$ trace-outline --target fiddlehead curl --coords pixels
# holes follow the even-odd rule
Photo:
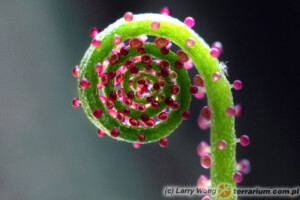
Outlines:
[[[130,142],[147,143],[160,140],[161,147],[167,145],[167,137],[181,122],[185,118],[189,118],[190,114],[188,110],[192,94],[197,93],[198,87],[192,86],[186,68],[182,65],[189,60],[193,62],[200,75],[195,82],[196,86],[205,87],[208,99],[209,109],[203,111],[203,116],[210,121],[211,135],[211,157],[204,161],[211,169],[212,186],[216,187],[221,183],[228,183],[235,187],[232,177],[236,169],[235,153],[236,141],[234,125],[233,100],[231,90],[232,86],[228,82],[217,58],[219,53],[209,47],[191,28],[195,24],[189,19],[184,23],[170,16],[157,14],[139,14],[135,15],[127,14],[95,36],[81,63],[79,68],[74,69],[78,76],[78,91],[81,104],[90,120],[108,135],[116,139]],[[157,36],[155,44],[143,41],[142,35]],[[175,53],[170,50],[170,41],[182,49]],[[129,40],[128,46],[122,46],[122,42]],[[237,198],[232,194],[229,199]],[[223,145],[221,152],[219,144]],[[220,140],[225,142],[217,144]],[[225,150],[224,144],[228,145]]]

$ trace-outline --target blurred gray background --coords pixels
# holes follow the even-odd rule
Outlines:
[[[246,87],[240,92],[234,92],[236,103],[242,102],[246,107],[245,115],[237,120],[237,135],[250,134],[253,143],[247,148],[238,148],[238,158],[249,158],[252,162],[252,172],[246,176],[242,185],[283,186],[293,186],[299,183],[300,176],[299,149],[299,125],[299,65],[297,59],[299,43],[297,43],[299,20],[299,1],[294,0],[277,3],[273,1],[220,1],[216,2],[191,0],[179,1],[153,1],[55,0],[0,0],[0,200],[98,200],[152,200],[162,199],[161,190],[164,185],[194,185],[201,174],[209,174],[200,165],[196,150],[198,142],[209,139],[209,131],[203,131],[198,128],[196,121],[201,108],[206,102],[193,99],[191,107],[192,119],[185,121],[169,138],[169,146],[161,149],[158,144],[145,145],[138,149],[134,149],[131,144],[118,142],[109,138],[99,138],[95,128],[88,120],[83,111],[72,107],[72,99],[77,96],[76,81],[71,72],[74,65],[78,64],[90,43],[89,30],[95,26],[102,30],[129,10],[135,13],[150,12],[159,12],[160,8],[166,5],[172,9],[174,16],[182,20],[191,14],[196,20],[195,30],[210,44],[217,39],[223,42],[225,51],[220,60],[229,60],[229,80],[242,79]],[[191,76],[197,72],[193,68]]]

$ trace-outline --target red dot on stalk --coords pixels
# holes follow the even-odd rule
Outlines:
[[[205,106],[201,109],[200,114],[205,120],[210,121],[212,117],[212,112],[209,106]]]
[[[169,61],[167,60],[161,60],[159,63],[159,65],[160,69],[165,70],[166,70],[170,69],[170,65],[171,66]]]
[[[82,89],[88,89],[90,85],[90,81],[88,79],[84,78],[82,78],[80,82],[80,85]]]
[[[242,182],[243,178],[243,177],[242,173],[238,172],[236,172],[232,175],[234,176],[232,177],[234,182],[237,183],[238,183]]]
[[[111,71],[108,73],[108,77],[111,79],[112,79],[116,76],[116,72],[115,71]]]
[[[74,67],[72,73],[73,71],[73,76],[77,78],[79,73],[80,68],[79,67],[78,65]]]
[[[160,48],[167,47],[168,46],[170,42],[168,38],[164,37],[157,37],[155,40],[155,44]]]
[[[141,103],[137,105],[137,110],[139,110],[141,112],[145,112],[146,110],[146,106],[142,103]]]
[[[221,79],[221,74],[218,72],[214,72],[212,76],[213,81],[217,82],[218,81]]]
[[[174,100],[170,97],[167,97],[165,100],[165,104],[168,106],[172,104]]]
[[[168,7],[164,7],[160,10],[160,14],[166,15],[170,16],[171,15],[171,11]]]
[[[184,22],[188,27],[192,28],[195,24],[195,19],[192,17],[186,17],[184,21]]]
[[[216,58],[218,58],[220,54],[220,51],[218,49],[214,48],[213,47],[210,51],[210,53],[211,57]]]
[[[170,106],[170,108],[174,110],[178,110],[179,109],[181,105],[179,101],[177,100],[173,101],[173,102]]]
[[[184,64],[180,61],[176,61],[175,63],[175,67],[178,69],[179,69],[183,68]]]
[[[171,88],[171,91],[172,95],[178,95],[180,91],[180,86],[175,84],[175,86],[174,84]]]
[[[146,99],[146,101],[150,103],[154,101],[154,98],[152,96],[148,96]]]
[[[211,152],[210,151],[210,146],[206,141],[202,141],[198,144],[197,148],[197,152],[200,157],[201,157],[207,153]]]
[[[100,129],[97,130],[98,134],[99,137],[104,137],[106,135],[105,132]]]
[[[158,21],[154,21],[151,23],[151,27],[154,31],[155,30],[159,29],[160,25],[160,22]]]
[[[193,81],[195,85],[201,87],[205,87],[205,84],[204,80],[200,74],[198,74],[194,76]]]
[[[123,112],[119,111],[117,111],[117,113],[116,117],[120,122],[124,122],[125,120],[125,114]]]
[[[97,28],[95,27],[93,28],[92,28],[90,32],[90,36],[93,38],[97,36],[100,32],[101,31]]]
[[[189,57],[187,53],[182,50],[178,50],[177,53],[177,57],[179,61],[186,62],[189,60]]]
[[[243,86],[242,81],[238,80],[235,80],[233,83],[233,88],[236,90],[241,90]]]
[[[169,74],[168,70],[164,69],[162,69],[161,72],[161,76],[163,77],[167,77]]]
[[[160,88],[160,84],[158,83],[154,83],[153,86],[154,91],[155,90],[159,90]]]
[[[144,55],[141,57],[141,61],[145,64],[150,64],[152,61],[152,57],[149,55]]]
[[[145,135],[143,134],[139,134],[137,139],[138,139],[139,142],[144,142],[145,140]]]
[[[131,106],[132,104],[132,100],[130,98],[126,97],[125,96],[124,102],[126,106]]]
[[[93,38],[92,43],[93,47],[97,48],[101,46],[101,40],[98,38]]]
[[[208,188],[210,184],[209,185],[210,181],[206,175],[201,175],[198,179],[197,184],[198,188]]]
[[[212,159],[210,155],[211,154],[204,154],[201,158],[201,164],[203,168],[207,169],[211,167],[212,165]]]
[[[243,146],[248,146],[250,144],[250,140],[249,136],[246,135],[242,135],[240,138],[240,144]]]
[[[132,12],[126,12],[124,15],[124,20],[127,22],[131,22],[133,20],[133,16],[134,16]]]
[[[161,47],[161,52],[163,55],[167,55],[169,52],[170,51],[169,48],[165,47],[164,47],[162,49]]]
[[[175,79],[177,78],[177,73],[175,71],[171,71],[169,74],[170,79],[174,80]]]
[[[159,102],[155,100],[152,102],[151,101],[151,106],[156,109],[158,109],[160,106]]]
[[[143,79],[142,79],[138,81],[138,84],[143,85],[145,84],[145,80]]]
[[[133,143],[133,147],[136,149],[141,148],[139,147],[143,144],[139,143]]]
[[[117,73],[117,74],[115,79],[117,83],[118,83],[122,82],[124,78],[124,74],[122,73]]]
[[[124,63],[125,68],[130,69],[134,67],[134,61],[130,60],[126,60]]]
[[[130,109],[128,108],[124,108],[123,112],[126,116],[130,114]]]
[[[109,62],[112,66],[113,65],[117,64],[120,60],[120,54],[118,53],[114,53],[110,56],[109,61]]]
[[[159,143],[161,147],[166,147],[168,144],[168,139],[167,138],[163,138],[159,140]]]
[[[95,66],[94,71],[97,73],[101,73],[103,66],[101,63],[97,63]]]
[[[107,73],[103,73],[101,79],[101,81],[102,85],[107,86],[108,85],[110,80],[108,74]]]
[[[223,49],[223,46],[221,42],[217,41],[213,43],[211,47],[211,48],[215,48],[218,49],[222,54]]]
[[[186,110],[187,111],[183,111],[182,115],[183,119],[188,120],[191,116],[191,115],[190,111]]]
[[[225,150],[227,146],[227,144],[225,140],[220,140],[219,142],[218,140],[217,146],[219,150]]]
[[[73,102],[73,106],[76,108],[80,107],[81,103],[80,105],[80,100],[78,98],[74,98],[72,104]]]
[[[162,112],[158,114],[158,120],[163,121],[167,120],[169,118],[169,114],[166,112]]]
[[[132,38],[131,40],[130,38],[129,45],[130,47],[136,49],[140,49],[138,48],[142,47],[143,43],[142,39],[138,38]]]
[[[94,108],[93,115],[95,118],[100,118],[101,117],[103,113],[101,109],[100,108],[96,108],[95,110]]]
[[[141,119],[143,122],[147,122],[149,120],[149,116],[147,114],[143,114],[141,115]]]
[[[136,66],[135,66],[131,68],[131,73],[133,74],[137,74],[139,72],[139,68]]]
[[[139,120],[135,118],[130,118],[129,121],[130,124],[135,127],[138,127],[140,124]]]
[[[131,99],[135,98],[134,97],[134,92],[133,91],[129,91],[128,93],[127,91],[127,97]]]
[[[114,103],[111,99],[107,99],[106,102],[106,106],[108,109],[112,109],[114,107]]]
[[[150,118],[149,120],[145,122],[145,125],[148,127],[154,127],[156,123],[154,119]]]
[[[235,111],[236,113],[235,107],[231,106],[227,107],[225,112],[228,117],[232,117],[235,116]]]
[[[119,45],[122,41],[122,37],[119,35],[115,35],[113,39],[113,43],[116,45]]]
[[[251,168],[250,165],[250,161],[246,159],[243,159],[239,161],[237,165],[237,169],[244,174],[248,174],[249,173]]]
[[[120,54],[123,56],[127,56],[129,52],[129,51],[126,47],[122,47],[120,50]]]
[[[111,131],[111,136],[116,137],[118,137],[120,135],[120,131],[116,128],[113,128]]]
[[[192,38],[188,38],[186,41],[186,46],[191,48],[192,47],[195,45],[195,40]]]
[[[191,94],[197,94],[198,92],[198,87],[196,86],[191,86],[189,91],[190,91]]]
[[[236,114],[235,115],[236,117],[240,117],[243,113],[244,111],[244,107],[240,104],[236,104],[238,105],[235,105]]]
[[[117,94],[114,92],[110,92],[109,97],[112,101],[115,101],[117,98]]]
[[[142,54],[146,53],[146,48],[142,47],[141,46],[138,50],[139,53]]]

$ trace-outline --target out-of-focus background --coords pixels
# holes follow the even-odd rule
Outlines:
[[[206,102],[193,99],[191,107],[192,119],[185,121],[169,138],[169,146],[161,149],[157,143],[142,146],[140,149],[134,149],[131,144],[118,142],[109,138],[99,138],[96,133],[97,129],[89,122],[83,111],[72,107],[72,99],[77,96],[76,81],[71,72],[74,65],[78,64],[90,43],[89,30],[95,26],[102,29],[122,16],[127,10],[135,13],[156,12],[166,5],[172,9],[174,16],[182,20],[187,16],[193,16],[196,20],[195,30],[210,44],[216,40],[223,41],[224,51],[219,60],[229,61],[229,80],[241,79],[244,83],[244,89],[239,92],[233,91],[236,103],[241,103],[246,106],[244,116],[237,119],[237,135],[249,134],[252,140],[251,146],[245,148],[237,147],[237,158],[248,158],[252,163],[252,172],[245,176],[242,186],[292,186],[299,185],[300,176],[299,147],[299,107],[299,48],[300,2],[296,0],[266,1],[213,1],[195,0],[173,1],[153,0],[149,1],[59,0],[0,0],[0,200],[97,200],[152,200],[162,199],[161,190],[164,185],[195,185],[198,177],[202,174],[209,174],[200,165],[196,149],[198,142],[209,139],[209,131],[201,131],[197,124],[197,115]],[[197,70],[191,69],[191,75],[195,74]]]

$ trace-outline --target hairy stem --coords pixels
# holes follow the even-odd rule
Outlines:
[[[142,130],[132,127],[123,127],[116,120],[109,118],[107,113],[100,119],[95,119],[92,115],[93,109],[97,107],[105,109],[105,107],[99,100],[96,85],[98,78],[92,71],[97,62],[101,62],[109,56],[113,47],[112,40],[115,34],[121,35],[124,41],[130,38],[139,36],[143,34],[155,36],[164,36],[168,38],[182,49],[187,52],[199,72],[204,79],[208,99],[208,103],[213,113],[211,123],[211,152],[213,163],[211,170],[211,177],[212,187],[215,188],[224,183],[230,184],[232,190],[236,187],[231,177],[235,171],[236,163],[235,155],[236,147],[234,122],[234,118],[228,117],[225,113],[226,108],[233,105],[233,99],[231,91],[231,86],[219,65],[219,61],[210,56],[210,47],[194,31],[178,20],[169,16],[154,14],[140,14],[135,16],[132,22],[125,22],[123,18],[112,24],[98,35],[102,42],[101,48],[97,49],[91,46],[88,50],[80,65],[80,71],[79,80],[84,77],[90,79],[92,88],[84,90],[79,87],[79,94],[82,105],[90,119],[96,126],[103,129],[107,132],[114,127],[120,127],[120,132],[127,132],[127,134],[121,135],[121,139],[134,142],[138,133]],[[167,130],[161,130],[159,128],[153,128],[150,133],[148,129],[143,130],[149,137],[147,142],[155,141],[170,134],[182,121],[178,119],[176,123],[170,125]],[[227,143],[227,149],[221,152],[217,147],[217,142],[224,139]],[[195,41],[195,45],[191,49],[185,45],[186,39],[192,37]],[[212,73],[219,72],[222,76],[221,80],[217,82],[212,81]],[[151,29],[151,22],[155,20],[160,22],[160,28],[156,30]],[[185,85],[184,92],[186,93],[190,85],[190,81],[181,84]],[[232,194],[228,199],[236,199],[235,195]],[[153,50],[153,54],[155,54],[155,48],[148,47]],[[189,103],[185,103],[184,108],[189,106]],[[212,197],[217,200],[217,195]],[[181,72],[186,74],[188,72]]]

